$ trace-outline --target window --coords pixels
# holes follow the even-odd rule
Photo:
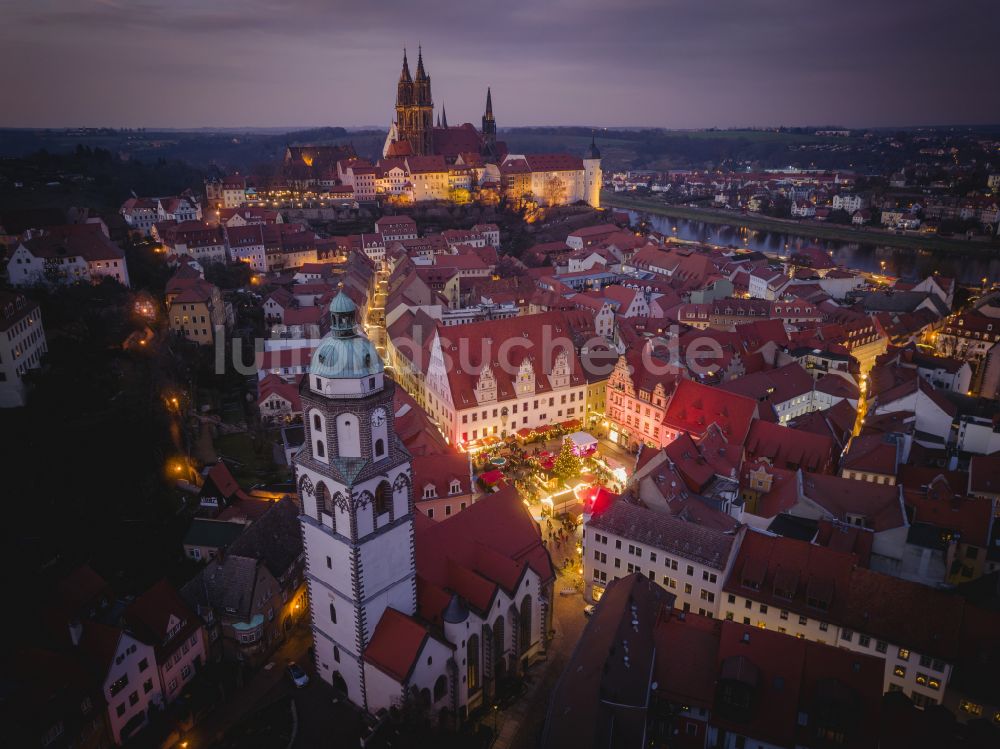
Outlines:
[[[768,606],[765,604],[761,604],[760,603],[759,608],[761,614],[767,614],[768,612]]]
[[[908,661],[910,657],[910,650],[903,648],[899,648],[898,653],[898,658],[904,661]]]
[[[138,703],[139,699],[138,691],[133,691],[129,696],[128,700],[130,706],[134,706]]]
[[[375,457],[382,457],[385,453],[385,444],[383,438],[378,438],[375,442],[374,449]]]
[[[976,717],[981,716],[983,708],[980,704],[965,700],[961,700],[959,703],[959,709],[963,712]]]
[[[111,684],[109,688],[109,692],[111,696],[114,696],[121,692],[128,684],[128,674],[126,674]]]
[[[866,648],[870,647],[871,640],[870,636],[864,635],[859,635],[858,642],[859,646]]]
[[[841,639],[847,642],[851,642],[853,638],[853,632],[847,629],[841,630]]]
[[[905,677],[906,673],[906,667],[899,665],[895,665],[893,672],[895,676],[901,677]]]
[[[876,643],[876,652],[884,654],[887,652],[887,642],[879,639]]]
[[[328,569],[332,569],[332,559],[329,555],[326,558],[326,565]]]
[[[335,624],[337,623],[337,619],[335,605],[332,603],[330,603],[330,616],[331,622]]]
[[[143,689],[144,693],[148,693],[152,691],[153,687],[153,683],[152,679],[147,679],[143,685]]]
[[[374,503],[374,511],[376,518],[389,511],[391,502],[392,492],[390,485],[387,481],[382,481],[376,489]]]
[[[120,703],[116,708],[116,713],[118,717],[122,717],[124,715],[126,708],[124,703]]]
[[[727,598],[728,603],[731,604],[735,604],[736,600],[736,599],[735,595],[731,594],[729,594]]]
[[[828,631],[829,626],[827,622],[820,622],[819,625],[819,629],[824,632]]]
[[[143,658],[139,663],[139,671],[141,672],[145,671],[148,667],[148,660],[147,658]]]
[[[784,620],[788,620],[789,616],[789,612],[786,610],[781,610],[780,613],[780,619]]]

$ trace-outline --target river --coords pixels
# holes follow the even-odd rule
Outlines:
[[[937,271],[942,275],[955,278],[962,284],[979,285],[984,277],[992,281],[1000,280],[1000,252],[987,253],[980,250],[964,253],[949,251],[936,251],[839,241],[798,235],[647,214],[654,229],[666,235],[682,239],[729,247],[737,247],[782,255],[787,255],[801,247],[816,246],[830,252],[835,263],[850,269],[876,273],[880,272],[910,280],[919,280]],[[638,211],[628,211],[633,221],[638,220]]]

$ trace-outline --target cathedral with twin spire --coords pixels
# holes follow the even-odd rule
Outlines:
[[[415,75],[411,75],[407,55],[404,49],[402,68],[397,86],[395,115],[382,155],[388,158],[396,157],[440,155],[453,162],[462,154],[475,154],[495,163],[507,154],[497,149],[504,146],[496,142],[496,123],[493,112],[491,90],[487,88],[485,109],[482,119],[482,128],[478,133],[470,122],[450,128],[443,104],[434,121],[435,109],[431,89],[431,79],[425,69],[421,49],[419,49]]]
[[[354,161],[343,170],[343,183],[355,186],[356,197],[361,201],[383,197],[404,197],[415,202],[447,200],[463,190],[473,195],[489,190],[508,199],[533,201],[540,205],[585,203],[599,209],[602,178],[601,156],[594,139],[582,155],[562,153],[511,153],[506,142],[497,139],[497,124],[494,115],[491,88],[487,88],[481,129],[468,122],[458,125],[449,125],[444,106],[436,113],[429,76],[420,49],[415,74],[411,73],[405,49],[396,92],[395,113],[382,152],[382,159],[375,165]],[[372,178],[365,182],[366,170],[370,170]]]

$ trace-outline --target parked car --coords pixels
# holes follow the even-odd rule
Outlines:
[[[294,662],[289,662],[286,669],[289,677],[293,684],[297,688],[302,688],[309,684],[309,677],[301,667]]]

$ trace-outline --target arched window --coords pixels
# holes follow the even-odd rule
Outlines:
[[[447,689],[447,679],[445,675],[439,676],[434,685],[433,694],[434,702],[438,702],[445,696]]]
[[[385,444],[382,438],[376,439],[374,447],[375,457],[382,457],[385,452]]]
[[[392,500],[392,490],[389,482],[383,481],[379,485],[375,493],[374,506],[374,510],[376,518],[389,511]]]
[[[322,432],[322,421],[321,416],[317,413],[313,413],[313,429],[318,432]]]
[[[316,453],[317,457],[321,458],[325,458],[325,448],[324,443],[321,439],[316,442]]]
[[[493,628],[493,634],[494,662],[498,663],[505,653],[506,649],[505,624],[504,617],[500,615],[495,622]]]
[[[480,658],[479,635],[473,634],[468,638],[467,653],[467,687],[470,694],[480,688]]]
[[[330,609],[330,618],[332,623],[337,624],[337,618],[335,604],[331,602],[329,607]]]
[[[328,512],[332,514],[332,507],[330,507],[329,496],[329,492],[324,483],[321,481],[317,483],[315,492],[317,513],[322,512]]]
[[[526,594],[522,599],[520,607],[519,618],[519,632],[518,639],[520,655],[527,651],[531,644],[532,630],[532,599],[530,594]]]

